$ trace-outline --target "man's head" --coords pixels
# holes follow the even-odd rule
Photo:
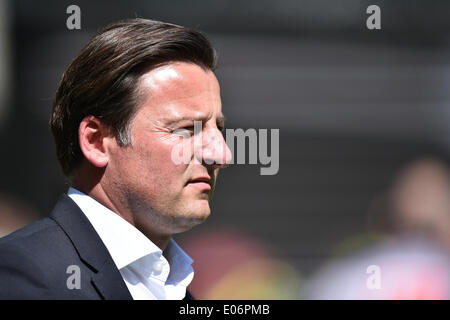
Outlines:
[[[149,20],[135,19],[114,24],[105,28],[87,44],[65,72],[57,91],[50,123],[56,143],[58,157],[64,172],[82,191],[93,194],[105,204],[143,231],[155,235],[167,235],[183,231],[204,220],[210,213],[209,202],[219,169],[230,159],[230,153],[220,132],[223,125],[219,84],[213,72],[215,65],[215,53],[208,40],[200,33],[180,26]],[[172,161],[172,149],[179,144],[190,145],[192,161],[188,164],[177,164]],[[187,138],[174,132],[180,129],[192,130],[195,120],[202,121],[202,134]],[[193,151],[194,140],[202,144],[202,152],[198,154]]]

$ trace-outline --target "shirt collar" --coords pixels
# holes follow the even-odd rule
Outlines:
[[[86,216],[102,240],[109,252],[114,262],[119,270],[146,256],[151,256],[157,259],[163,258],[161,249],[158,247],[141,232],[127,221],[94,199],[74,188],[70,188],[68,194],[80,208]],[[183,282],[186,274],[192,273],[192,269],[191,265],[193,261],[178,245],[172,238],[169,243],[164,253],[171,267],[171,273],[169,277],[171,282]]]
[[[179,284],[183,285],[187,287],[193,278],[193,269],[191,265],[193,261],[179,246],[173,239],[170,239],[169,245],[167,247],[164,253],[165,256],[169,262],[171,267],[171,271],[168,279],[171,284]]]

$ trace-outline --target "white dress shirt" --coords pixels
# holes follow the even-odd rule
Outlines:
[[[184,299],[186,292],[186,288],[192,280],[194,273],[191,265],[193,260],[171,239],[164,253],[158,247],[136,228],[124,219],[91,197],[71,187],[68,192],[68,196],[78,205],[91,223],[105,245],[124,280],[134,300],[154,300],[158,299],[177,300]]]

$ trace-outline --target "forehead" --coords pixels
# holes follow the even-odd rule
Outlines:
[[[220,87],[216,77],[212,71],[203,69],[195,64],[181,62],[177,62],[162,66],[145,73],[141,78],[139,84],[143,100],[141,107],[147,113],[154,117],[171,120],[175,118],[188,116],[202,118],[221,114]]]

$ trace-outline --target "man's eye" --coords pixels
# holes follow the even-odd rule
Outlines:
[[[187,130],[194,132],[194,126],[187,126],[185,127],[181,128]]]
[[[180,128],[173,131],[172,130],[172,134],[178,135],[183,137],[186,138],[192,137],[194,134],[194,127],[192,126],[188,126],[186,127]]]

